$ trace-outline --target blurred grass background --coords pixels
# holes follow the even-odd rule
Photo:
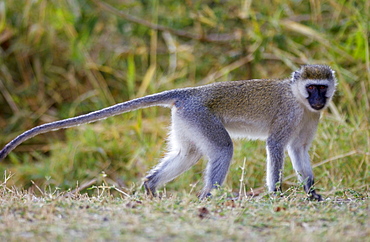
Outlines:
[[[325,194],[341,189],[368,190],[370,181],[369,155],[370,137],[369,122],[370,118],[369,1],[363,0],[336,1],[332,0],[289,1],[285,0],[193,1],[157,0],[147,1],[119,0],[99,1],[54,1],[40,0],[23,2],[7,0],[0,2],[0,147],[22,132],[37,125],[81,114],[144,95],[175,88],[200,85],[212,82],[259,78],[285,78],[302,64],[328,64],[335,70],[339,83],[337,93],[329,109],[324,112],[311,152],[318,187]],[[38,136],[22,144],[0,163],[0,171],[14,174],[7,184],[33,188],[33,183],[41,187],[49,186],[70,189],[82,184],[94,184],[102,181],[128,190],[137,188],[145,174],[163,154],[170,118],[169,109],[151,108],[115,117],[96,123]],[[265,178],[265,146],[263,141],[235,141],[235,158],[225,185],[228,189],[238,191],[244,159],[246,164],[244,184],[247,190],[263,187]],[[165,187],[170,190],[199,190],[202,184],[201,177],[205,161],[196,166]],[[297,183],[288,159],[285,166],[285,186]]]

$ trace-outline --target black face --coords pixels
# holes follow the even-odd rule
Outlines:
[[[329,86],[323,85],[309,85],[305,87],[309,95],[308,98],[307,98],[310,105],[313,109],[318,110],[322,109],[325,106],[326,102],[326,94],[328,87]]]

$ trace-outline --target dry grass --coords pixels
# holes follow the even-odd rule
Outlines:
[[[42,195],[36,195],[32,192],[22,191],[14,188],[8,189],[3,182],[0,188],[1,215],[0,234],[0,239],[10,241],[48,241],[52,240],[67,241],[73,240],[94,241],[109,240],[120,241],[125,240],[146,241],[150,240],[161,241],[246,241],[366,241],[370,235],[370,228],[369,193],[360,194],[349,191],[344,191],[339,195],[332,194],[322,202],[311,202],[295,190],[289,192],[283,197],[270,197],[264,193],[256,197],[244,197],[239,200],[233,200],[227,199],[225,191],[220,191],[213,199],[201,202],[193,195],[183,193],[169,194],[164,193],[162,199],[150,199],[144,196],[140,192],[129,197],[110,194],[112,189],[106,186],[95,187],[93,195],[89,196],[85,194],[76,193],[68,195],[57,191],[49,192],[42,191]]]

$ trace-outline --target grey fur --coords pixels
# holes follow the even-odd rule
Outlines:
[[[148,174],[144,183],[146,189],[149,194],[155,194],[157,187],[173,179],[194,165],[202,156],[206,156],[209,160],[205,173],[205,185],[201,193],[200,198],[208,196],[213,188],[222,185],[229,169],[233,153],[232,137],[240,138],[245,137],[252,139],[267,139],[267,186],[269,191],[273,192],[282,189],[277,185],[281,184],[285,150],[287,150],[300,181],[304,183],[305,190],[315,199],[321,200],[321,196],[315,193],[312,188],[314,181],[308,150],[315,134],[321,111],[313,109],[307,101],[308,96],[307,85],[325,86],[324,108],[327,106],[335,91],[336,81],[334,73],[328,66],[318,65],[307,65],[292,73],[291,78],[277,80],[272,79],[223,82],[192,88],[177,89],[143,97],[119,104],[81,116],[42,125],[25,132],[6,145],[0,152],[0,160],[4,159],[10,151],[26,140],[38,134],[91,122],[137,109],[153,106],[163,106],[172,108],[172,124],[169,139],[169,150],[166,156]]]

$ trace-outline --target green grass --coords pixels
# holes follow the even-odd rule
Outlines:
[[[167,240],[172,238],[205,240],[214,236],[222,236],[230,240],[242,240],[243,236],[256,240],[288,240],[364,240],[369,234],[368,205],[370,177],[370,100],[369,1],[285,1],[156,1],[104,1],[117,10],[106,8],[100,1],[75,1],[26,1],[23,5],[11,0],[0,2],[0,147],[4,145],[20,133],[37,125],[81,114],[144,95],[174,88],[202,85],[211,82],[258,78],[280,78],[288,76],[302,64],[328,64],[335,70],[339,82],[333,102],[323,114],[316,137],[310,150],[317,188],[326,199],[322,204],[306,201],[288,158],[285,165],[283,188],[289,192],[282,198],[272,199],[264,194],[265,166],[266,155],[264,141],[235,141],[235,152],[231,169],[221,192],[210,201],[198,202],[195,196],[202,186],[202,173],[206,161],[201,162],[159,191],[167,195],[161,200],[144,198],[141,183],[146,173],[163,156],[170,118],[170,110],[158,108],[137,111],[64,131],[53,132],[35,137],[15,149],[0,165],[0,172],[13,175],[2,186],[2,209],[6,223],[0,229],[4,239],[18,240],[18,230],[23,239],[46,236],[50,239],[67,238],[132,238]],[[225,193],[229,197],[240,191],[261,194],[256,198],[245,198],[232,207],[225,205]],[[155,25],[151,27],[136,23],[115,10],[124,12]],[[60,194],[77,188],[77,198],[65,198]],[[205,206],[211,214],[204,219],[199,219],[199,210]],[[129,194],[129,199],[112,187]],[[85,222],[79,224],[78,217],[83,217]],[[104,222],[104,213],[109,214],[108,220]],[[164,33],[161,26],[171,29]],[[77,219],[69,224],[69,217]],[[161,223],[168,233],[162,232]],[[178,30],[186,32],[179,35]]]

